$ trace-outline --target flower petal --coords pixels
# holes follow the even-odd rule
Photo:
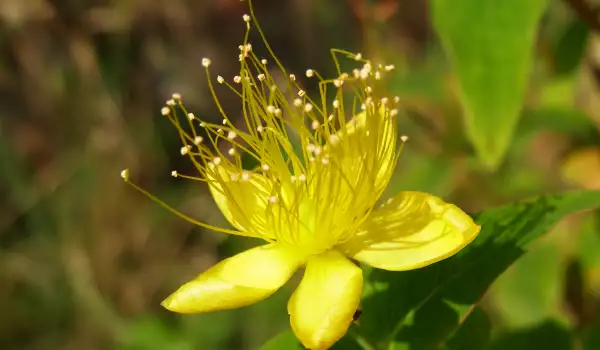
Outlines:
[[[340,247],[347,255],[377,268],[397,271],[414,269],[434,263],[453,255],[473,240],[480,231],[480,227],[473,222],[472,218],[454,205],[446,203],[434,196],[419,192],[402,192],[386,203],[383,208],[375,210],[362,226],[358,233]]]
[[[288,308],[292,329],[304,346],[310,349],[327,349],[344,335],[353,319],[354,314],[359,305],[362,290],[363,278],[361,269],[346,258],[341,253],[332,250],[309,259],[303,279],[289,301]]]
[[[272,195],[273,186],[270,180],[264,176],[254,173],[240,173],[227,169],[224,165],[219,165],[214,172],[208,174],[210,180],[209,185],[210,191],[218,207],[229,222],[238,229],[244,232],[248,232],[250,236],[263,237],[271,238],[272,236],[265,218],[268,205],[268,197]]]
[[[224,260],[206,271],[193,280],[185,284],[163,302],[163,306],[172,311],[182,313],[197,313],[241,307],[261,300],[271,295],[289,279],[304,259],[290,249],[278,244],[268,244],[251,249]]]

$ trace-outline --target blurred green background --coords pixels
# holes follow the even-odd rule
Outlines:
[[[178,135],[160,114],[160,108],[173,92],[181,93],[189,110],[207,120],[221,120],[207,89],[201,57],[211,56],[215,73],[232,78],[238,69],[237,54],[245,29],[240,17],[248,8],[237,0],[0,0],[0,349],[182,349],[255,349],[288,326],[286,304],[293,282],[262,303],[234,311],[182,316],[167,312],[158,305],[173,290],[220,259],[258,243],[203,230],[173,216],[123,183],[118,172],[128,166],[136,182],[185,213],[216,225],[228,225],[215,206],[204,184],[173,179],[170,170],[193,173],[192,165],[179,154]],[[396,65],[396,70],[387,83],[392,94],[401,96],[404,115],[400,122],[401,133],[411,136],[385,197],[404,189],[428,191],[473,212],[534,195],[574,188],[600,188],[600,40],[593,20],[573,10],[581,1],[550,1],[541,19],[524,107],[504,160],[496,171],[489,171],[478,158],[467,137],[456,87],[456,76],[433,27],[429,1],[399,0],[255,0],[256,12],[274,50],[289,69],[300,75],[310,67],[329,77],[336,71],[329,57],[329,47],[342,48]],[[600,297],[600,214],[586,213],[568,218],[542,239],[495,283],[481,304],[492,320],[494,334],[520,333],[552,321],[585,331],[597,316]],[[224,95],[225,105],[237,102]]]

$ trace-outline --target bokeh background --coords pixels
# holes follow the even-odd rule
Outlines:
[[[179,151],[178,135],[160,114],[160,108],[173,92],[181,93],[188,108],[206,120],[221,120],[207,90],[201,57],[212,57],[214,70],[229,79],[236,74],[238,48],[245,29],[241,19],[247,4],[234,0],[0,0],[0,349],[95,349],[184,350],[255,349],[275,334],[288,328],[286,306],[293,282],[263,303],[232,311],[186,316],[171,314],[159,306],[161,300],[181,284],[220,259],[258,243],[200,229],[172,215],[124,184],[118,172],[130,167],[134,181],[185,213],[217,225],[228,225],[211,200],[205,184],[172,179],[171,170],[194,171]],[[411,136],[386,195],[406,189],[429,191],[472,212],[538,194],[574,188],[600,188],[600,53],[599,24],[574,10],[581,1],[550,1],[536,41],[534,67],[525,108],[506,158],[498,171],[488,172],[477,159],[464,132],[461,109],[456,94],[456,79],[432,27],[427,1],[401,0],[255,0],[255,9],[270,42],[284,64],[299,75],[310,67],[333,77],[335,70],[329,56],[330,46],[363,53],[398,67],[387,83],[391,92],[402,97],[401,133]],[[483,302],[497,333],[532,328],[550,319],[584,329],[596,316],[600,291],[600,215],[589,212],[566,219],[496,282]],[[225,95],[225,105],[236,101]]]

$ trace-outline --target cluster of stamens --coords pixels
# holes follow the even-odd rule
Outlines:
[[[280,213],[299,219],[298,211],[305,197],[316,201],[322,188],[327,188],[328,200],[335,204],[345,198],[337,192],[362,193],[360,186],[373,179],[361,180],[361,176],[376,176],[378,163],[391,152],[391,163],[396,161],[395,129],[393,125],[398,111],[393,105],[399,103],[398,96],[392,99],[380,95],[377,81],[394,69],[393,65],[374,65],[359,53],[355,54],[339,50],[331,50],[338,73],[334,79],[323,79],[315,69],[306,69],[305,76],[309,79],[318,79],[319,100],[313,100],[300,85],[295,74],[286,72],[265,41],[275,65],[269,68],[267,59],[257,57],[247,36],[239,48],[240,73],[233,78],[233,85],[220,75],[216,75],[216,82],[227,87],[241,99],[245,126],[237,128],[224,111],[214,89],[210,72],[211,60],[207,58],[202,59],[202,65],[207,71],[209,89],[223,118],[221,124],[202,120],[186,110],[180,94],[173,94],[160,111],[178,130],[182,145],[179,152],[190,159],[198,170],[199,176],[184,175],[174,170],[170,173],[174,177],[209,182],[233,203],[237,194],[228,192],[228,182],[251,182],[256,174],[268,180],[269,186],[259,187],[267,207],[278,204]],[[360,154],[356,149],[365,153],[364,160],[359,157],[355,161],[364,163],[356,175],[348,176],[340,159],[343,154]],[[339,70],[338,54],[363,63],[349,74]],[[242,167],[242,155],[247,155],[256,160],[258,165],[250,170]],[[286,79],[284,86],[278,85],[270,73],[273,69],[281,71]],[[327,103],[327,89],[333,85],[336,99]],[[364,132],[367,138],[348,141],[350,134]],[[344,102],[344,94],[349,91],[355,94],[351,104]],[[350,199],[358,203],[343,203],[349,207],[360,207],[361,196]],[[244,15],[243,19],[249,32],[252,21],[250,15]],[[288,191],[286,202],[281,201],[283,191]],[[301,147],[295,147],[291,139],[297,139]],[[381,144],[380,139],[390,140],[388,144]],[[128,170],[121,174],[128,181]],[[332,182],[336,173],[340,181]],[[361,118],[357,118],[361,110],[365,115]],[[240,208],[245,203],[236,203]],[[401,136],[403,143],[407,137]]]

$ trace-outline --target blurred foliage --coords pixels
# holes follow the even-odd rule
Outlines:
[[[430,268],[398,274],[370,273],[373,291],[365,293],[364,312],[337,349],[367,349],[378,341],[376,332],[393,332],[396,349],[600,349],[600,213],[591,211],[570,215],[554,226],[555,222],[575,210],[595,207],[589,193],[547,197],[523,204],[508,204],[524,198],[574,189],[600,189],[600,29],[595,16],[599,3],[592,0],[535,1],[540,8],[520,10],[523,1],[506,1],[501,11],[478,8],[491,1],[460,0],[461,7],[452,2],[399,0],[289,1],[255,0],[256,12],[275,51],[291,71],[302,72],[309,67],[331,76],[335,69],[327,51],[331,46],[359,52],[397,66],[388,89],[402,98],[401,133],[411,136],[384,198],[406,189],[431,192],[474,213],[483,211],[484,232],[471,249]],[[295,349],[287,321],[286,303],[293,286],[285,287],[268,300],[239,310],[181,317],[163,310],[158,304],[169,292],[215,262],[257,243],[236,239],[197,228],[169,214],[124,185],[118,175],[121,168],[130,167],[138,183],[182,211],[213,224],[227,225],[203,184],[172,180],[170,170],[192,173],[192,166],[180,156],[177,135],[158,110],[173,91],[183,94],[189,109],[206,120],[220,120],[207,88],[200,57],[210,56],[217,71],[227,78],[236,74],[238,45],[245,29],[240,19],[247,8],[237,0],[88,0],[0,0],[0,349],[257,349],[274,336],[264,349]],[[496,272],[482,277],[477,288],[461,279],[478,279],[477,269],[457,277],[453,273],[477,254],[486,255],[474,265]],[[454,299],[438,292],[440,277],[472,298]],[[479,142],[493,142],[505,148],[490,158],[475,150]],[[475,83],[468,78],[473,65],[461,63],[464,55],[481,65],[481,78]],[[402,337],[405,326],[420,329],[422,338],[416,343]],[[512,255],[490,243],[498,238],[521,249]],[[471,117],[485,122],[475,132],[464,127]],[[368,305],[389,309],[387,314],[369,313]],[[222,95],[224,106],[235,106],[235,96]],[[520,218],[504,231],[495,225]],[[403,291],[389,300],[390,285]],[[498,57],[486,57],[486,48],[498,51]],[[468,105],[477,103],[478,109],[469,117]],[[531,250],[513,265],[524,249]],[[503,13],[502,23],[492,19]],[[498,100],[500,93],[514,96]],[[382,323],[369,323],[379,315]]]

